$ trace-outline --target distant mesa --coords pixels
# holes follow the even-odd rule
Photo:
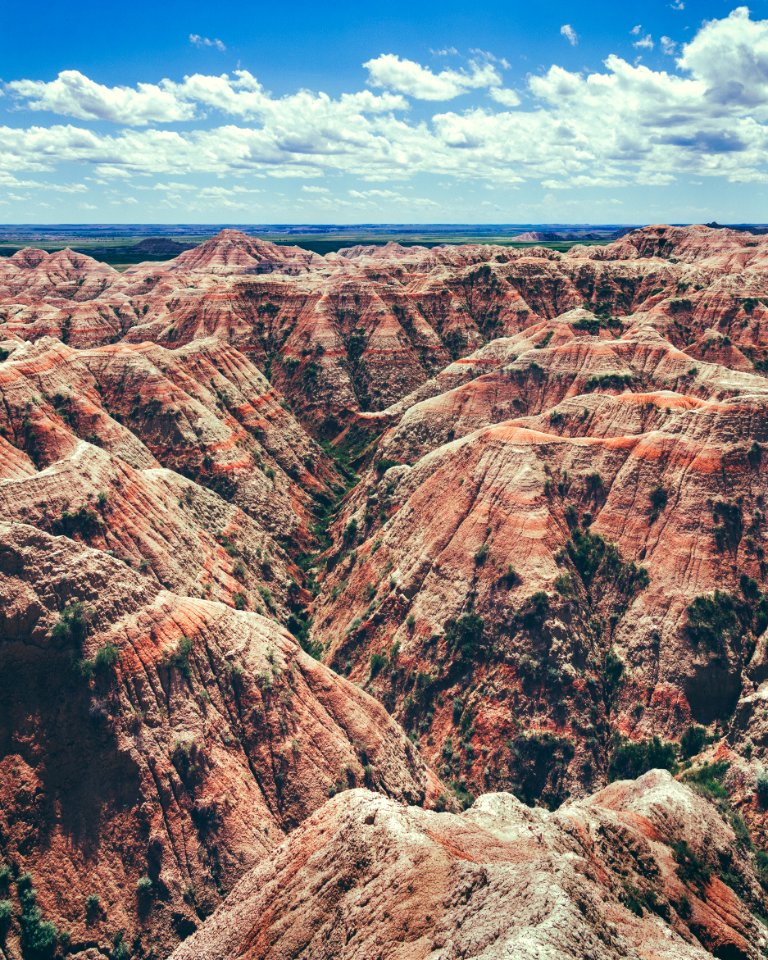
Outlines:
[[[184,242],[178,241],[165,237],[150,237],[140,241],[132,247],[132,252],[153,257],[174,257],[198,245],[193,242]]]

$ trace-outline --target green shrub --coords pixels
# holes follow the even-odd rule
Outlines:
[[[759,804],[762,809],[768,809],[768,771],[762,769],[757,775],[755,784],[756,788],[756,793]]]
[[[79,648],[89,632],[92,621],[92,612],[86,605],[80,602],[76,602],[65,607],[61,613],[58,621],[52,628],[50,633],[51,639],[58,643],[75,646]]]
[[[152,897],[154,890],[154,885],[150,877],[144,874],[137,882],[136,889],[138,897],[146,899]]]
[[[13,915],[13,907],[11,902],[7,900],[0,900],[0,942],[4,941],[10,927]]]
[[[585,392],[591,392],[597,389],[611,389],[620,390],[631,386],[633,381],[632,375],[627,374],[607,374],[591,376],[585,383]]]
[[[706,743],[707,737],[705,728],[697,725],[691,725],[686,728],[680,740],[681,751],[684,758],[688,759],[700,753]]]
[[[119,931],[114,934],[112,941],[112,946],[110,952],[110,960],[130,960],[131,952],[127,944],[124,939],[124,935],[123,931]]]
[[[247,610],[247,599],[245,595],[241,592],[235,592],[232,597],[233,603],[234,608],[239,611]]]
[[[35,906],[22,913],[20,924],[22,949],[26,960],[51,960],[57,952],[59,944],[59,931],[53,922],[43,920],[39,909]]]
[[[607,653],[603,667],[604,688],[606,700],[611,701],[617,692],[623,676],[625,668],[624,662],[618,656],[612,648]]]
[[[120,661],[120,651],[114,644],[107,642],[97,651],[94,662],[94,666],[97,672],[103,673],[107,673],[113,670]]]
[[[517,615],[517,618],[522,627],[528,630],[536,630],[541,628],[550,610],[550,597],[545,591],[537,591],[526,600]]]
[[[30,894],[34,895],[33,881],[31,873],[25,872],[19,876],[16,882],[16,887],[19,897],[23,902],[25,895]]]
[[[683,777],[684,781],[692,786],[698,792],[703,794],[710,799],[719,800],[727,799],[728,794],[722,782],[729,769],[729,764],[725,761],[718,761],[713,763],[705,764],[686,772]]]
[[[506,573],[502,576],[501,580],[505,583],[507,589],[511,589],[520,582],[520,576],[512,566],[508,565]]]
[[[566,552],[579,574],[586,588],[590,588],[593,582],[598,576],[615,584],[623,594],[630,595],[647,587],[649,582],[649,576],[646,569],[630,561],[623,561],[617,547],[613,544],[606,541],[598,534],[574,528],[570,539],[566,545]]]
[[[733,643],[742,635],[744,628],[742,620],[744,608],[734,596],[727,592],[715,590],[714,594],[697,597],[688,607],[688,618],[685,629],[688,637],[695,646],[702,644],[713,651]]]
[[[476,564],[482,566],[485,562],[488,556],[489,550],[487,543],[485,543],[475,552],[474,559]]]
[[[95,511],[83,506],[74,512],[64,511],[58,519],[52,525],[52,532],[57,535],[62,535],[73,538],[77,535],[88,541],[97,536],[102,530],[103,522]]]
[[[691,311],[693,308],[693,304],[691,300],[682,298],[680,299],[675,299],[670,301],[669,306],[670,311],[673,315],[676,314]]]
[[[483,638],[484,622],[482,618],[474,613],[462,615],[457,621],[449,620],[445,625],[445,635],[447,643],[452,650],[457,650],[463,660],[471,660],[476,658],[481,651]]]
[[[755,856],[758,877],[764,888],[768,889],[768,851],[758,849]]]
[[[400,461],[386,458],[376,461],[375,468],[376,472],[381,478],[390,468],[401,465]]]
[[[596,472],[592,472],[586,476],[585,481],[587,493],[591,497],[596,497],[604,491],[604,483],[600,474]]]
[[[654,736],[651,740],[641,741],[616,740],[614,744],[609,767],[610,780],[625,779],[635,779],[652,769],[662,769],[673,770],[676,765],[676,756],[674,744],[662,742],[658,736]]]
[[[36,904],[36,892],[33,887],[31,874],[25,873],[18,878],[16,885],[22,909],[20,921],[20,937],[24,960],[52,960],[58,951],[60,943],[65,937],[52,922],[44,920],[40,910]]]
[[[192,640],[183,635],[175,652],[169,657],[168,662],[169,667],[175,668],[184,676],[187,681],[191,680],[191,673],[190,658],[193,647]]]
[[[553,584],[555,591],[565,598],[572,598],[575,593],[573,579],[569,574],[565,573],[559,575],[555,580]]]
[[[704,886],[709,881],[711,873],[710,868],[691,851],[686,841],[682,840],[672,845],[674,859],[678,865],[677,872],[681,880],[686,883],[692,883],[698,886]]]
[[[382,653],[373,653],[370,658],[370,674],[371,678],[375,678],[387,664],[387,659]]]
[[[86,898],[85,905],[85,915],[86,923],[90,925],[98,919],[101,913],[101,903],[99,895],[95,894],[91,894]]]
[[[666,507],[668,502],[668,491],[662,486],[657,484],[651,491],[649,497],[653,513],[656,515]]]

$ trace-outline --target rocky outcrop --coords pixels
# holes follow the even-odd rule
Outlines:
[[[537,960],[673,960],[715,957],[758,958],[766,948],[766,928],[750,913],[762,899],[750,861],[738,847],[732,831],[703,800],[659,771],[631,783],[617,783],[586,801],[566,806],[554,814],[528,808],[508,794],[488,794],[461,816],[403,807],[363,790],[342,794],[317,812],[276,851],[270,863],[248,874],[204,927],[173,954],[173,960],[284,960],[311,957],[315,960],[466,958]]]

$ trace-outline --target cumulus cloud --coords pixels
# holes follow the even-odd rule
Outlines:
[[[500,86],[502,81],[497,69],[488,61],[482,62],[472,61],[469,70],[446,69],[437,73],[411,60],[401,58],[394,54],[384,54],[368,61],[363,65],[369,74],[369,82],[374,86],[387,88],[420,100],[435,101],[446,101],[475,89]]]
[[[577,34],[573,27],[569,24],[564,24],[560,29],[560,34],[573,46],[577,46],[579,39]]]
[[[164,78],[159,84],[138,83],[136,87],[109,87],[96,83],[78,71],[62,71],[53,82],[22,80],[9,82],[6,88],[31,110],[52,112],[82,120],[104,120],[130,126],[187,121],[198,118],[208,109],[245,119],[259,119],[305,110],[307,118],[320,122],[325,118],[342,115],[352,122],[355,114],[381,112],[407,108],[407,103],[402,96],[388,93],[378,95],[368,90],[342,95],[337,101],[324,94],[304,91],[278,99],[272,98],[253,75],[244,70],[236,70],[233,75],[223,74],[218,76],[194,74],[177,83]]]
[[[196,34],[189,34],[189,42],[193,45],[199,48],[206,48],[204,47],[214,48],[222,52],[226,51],[226,45],[219,38],[213,38],[213,39]]]
[[[677,175],[716,176],[736,182],[762,182],[768,175],[768,21],[752,20],[741,6],[726,18],[705,23],[667,70],[655,70],[611,54],[599,70],[579,73],[556,65],[528,79],[524,106],[517,92],[503,87],[498,65],[480,59],[463,69],[437,72],[388,54],[365,65],[377,90],[366,89],[337,96],[306,90],[275,98],[247,70],[214,76],[200,74],[133,87],[104,87],[75,72],[64,72],[54,81],[17,80],[7,88],[31,110],[52,110],[81,121],[110,119],[121,128],[89,128],[87,123],[0,127],[0,174],[26,180],[66,164],[85,164],[98,180],[125,183],[125,192],[134,192],[151,177],[169,185],[168,194],[182,196],[188,174],[225,178],[230,189],[246,180],[251,187],[261,178],[293,177],[305,180],[336,174],[391,186],[420,174],[514,185],[528,180],[546,184],[554,193],[566,188],[673,183]],[[408,98],[448,100],[470,90],[483,92],[465,109],[451,109],[449,104],[411,116]],[[386,198],[360,189],[365,197],[346,197],[349,204],[384,202]],[[323,186],[305,190],[307,202],[324,203]],[[152,127],[149,118],[158,123],[185,121],[186,125],[175,128]],[[249,195],[241,192],[223,198],[242,204]],[[205,116],[208,122],[190,127],[188,121]],[[212,202],[224,194],[208,194]]]
[[[519,105],[521,101],[517,92],[515,90],[498,87],[490,89],[489,94],[493,100],[507,107],[514,107]]]
[[[707,98],[722,104],[753,106],[765,106],[768,95],[768,20],[752,21],[747,7],[743,6],[734,10],[726,19],[707,21],[691,42],[684,46],[678,66],[696,76],[705,84]]]
[[[134,88],[123,86],[109,87],[95,82],[76,70],[64,70],[53,81],[23,80],[9,82],[6,87],[11,93],[24,100],[27,109],[50,112],[83,120],[103,120],[132,125],[145,125],[151,122],[170,122],[193,119],[195,107],[180,100],[170,91],[156,84],[140,83]]]

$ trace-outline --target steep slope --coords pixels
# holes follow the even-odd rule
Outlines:
[[[407,802],[434,802],[440,787],[397,727],[375,701],[310,658],[272,621],[218,604],[171,594],[105,554],[21,524],[1,524],[0,539],[0,858],[8,869],[2,883],[31,874],[42,916],[70,935],[73,953],[97,944],[105,951],[114,932],[123,930],[136,955],[166,956],[175,942],[189,934],[247,868],[263,860],[285,835],[336,791],[362,782]],[[22,896],[29,881],[14,883]],[[18,906],[24,931],[24,896]]]

